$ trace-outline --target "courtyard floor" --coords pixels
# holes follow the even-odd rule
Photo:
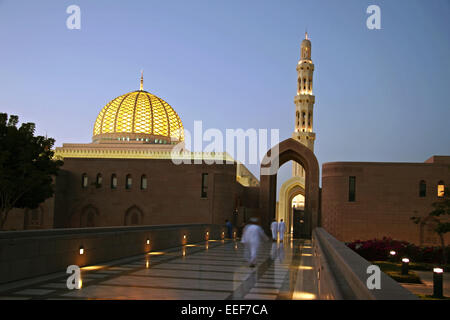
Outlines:
[[[154,252],[94,266],[88,266],[81,269],[82,289],[68,290],[66,283],[69,274],[61,273],[0,285],[0,299],[137,299],[152,300],[156,299],[185,300],[209,300],[280,299],[284,300],[295,299],[315,299],[317,295],[310,240],[286,240],[282,242],[265,242],[261,246],[256,267],[251,269],[245,259],[245,247],[238,241],[228,240],[222,241],[218,240],[188,245],[159,252]]]

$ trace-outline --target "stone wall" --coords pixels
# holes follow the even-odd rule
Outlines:
[[[323,164],[322,177],[322,191],[321,210],[322,226],[340,241],[349,241],[388,237],[426,245],[439,245],[439,240],[437,236],[425,228],[421,238],[420,226],[413,223],[410,219],[413,215],[424,217],[432,210],[432,203],[438,200],[437,193],[437,186],[439,181],[444,181],[448,187],[450,179],[450,163],[443,162],[441,158],[439,163],[386,163],[356,162],[336,162]],[[356,176],[356,188],[355,201],[349,201],[349,176]],[[422,180],[426,182],[426,197],[419,197],[419,184]],[[450,241],[450,234],[446,240]]]
[[[209,231],[209,239],[220,239],[225,228],[217,225],[201,224],[191,224],[189,225],[168,225],[137,227],[121,227],[64,229],[21,231],[12,231],[0,232],[0,284],[47,274],[64,271],[70,265],[86,266],[117,259],[141,254],[151,251],[156,251],[179,246],[188,243],[204,242]],[[80,247],[84,248],[84,254],[80,255]],[[145,244],[148,238],[150,241],[150,245]]]

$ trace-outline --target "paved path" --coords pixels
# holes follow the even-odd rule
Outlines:
[[[261,247],[256,268],[249,268],[245,258],[245,248],[241,242],[230,240],[224,241],[211,241],[188,245],[159,252],[155,252],[96,266],[89,266],[82,268],[82,288],[78,290],[67,290],[66,282],[68,275],[64,274],[52,275],[0,286],[0,299],[155,299],[194,299],[218,300],[227,299],[314,299],[317,294],[311,252],[310,240],[287,240],[283,243],[266,242]]]
[[[402,284],[402,286],[406,288],[412,292],[417,295],[433,295],[433,272],[421,271],[414,270],[419,276],[423,284]],[[450,298],[450,274],[446,271],[443,276],[443,295]]]

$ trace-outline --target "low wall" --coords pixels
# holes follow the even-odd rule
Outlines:
[[[312,235],[313,252],[316,274],[318,281],[319,299],[352,300],[353,299],[372,300],[405,300],[418,299],[415,295],[403,287],[394,280],[382,272],[380,279],[381,289],[368,289],[367,284],[367,279],[372,275],[367,273],[367,268],[372,264],[360,256],[344,244],[333,237],[322,228],[315,228]]]
[[[125,227],[87,228],[0,232],[0,284],[66,270],[69,265],[86,266],[141,254],[151,251],[155,251],[180,246],[184,244],[205,241],[207,232],[209,232],[209,239],[220,239],[225,228],[219,225],[199,224],[188,224],[184,225],[169,225]],[[84,248],[84,254],[80,255],[80,247]],[[147,246],[147,239],[151,241]]]

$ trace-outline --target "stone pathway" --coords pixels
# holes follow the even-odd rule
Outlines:
[[[417,295],[433,295],[433,272],[421,271],[414,270],[419,276],[423,284],[402,284],[402,286],[409,290]],[[443,293],[445,297],[450,297],[450,276],[447,271],[443,276]]]
[[[63,273],[36,278],[0,286],[0,299],[135,299],[154,300],[159,299],[182,300],[186,299],[193,300],[202,299],[206,300],[283,299],[315,299],[317,292],[311,254],[311,244],[309,240],[286,240],[280,243],[265,242],[261,247],[256,267],[251,269],[245,259],[245,247],[240,242],[231,240],[219,241],[212,240],[207,242],[192,244],[159,252],[154,252],[95,266],[88,266],[81,269],[82,289],[69,290],[66,285],[68,274]]]

